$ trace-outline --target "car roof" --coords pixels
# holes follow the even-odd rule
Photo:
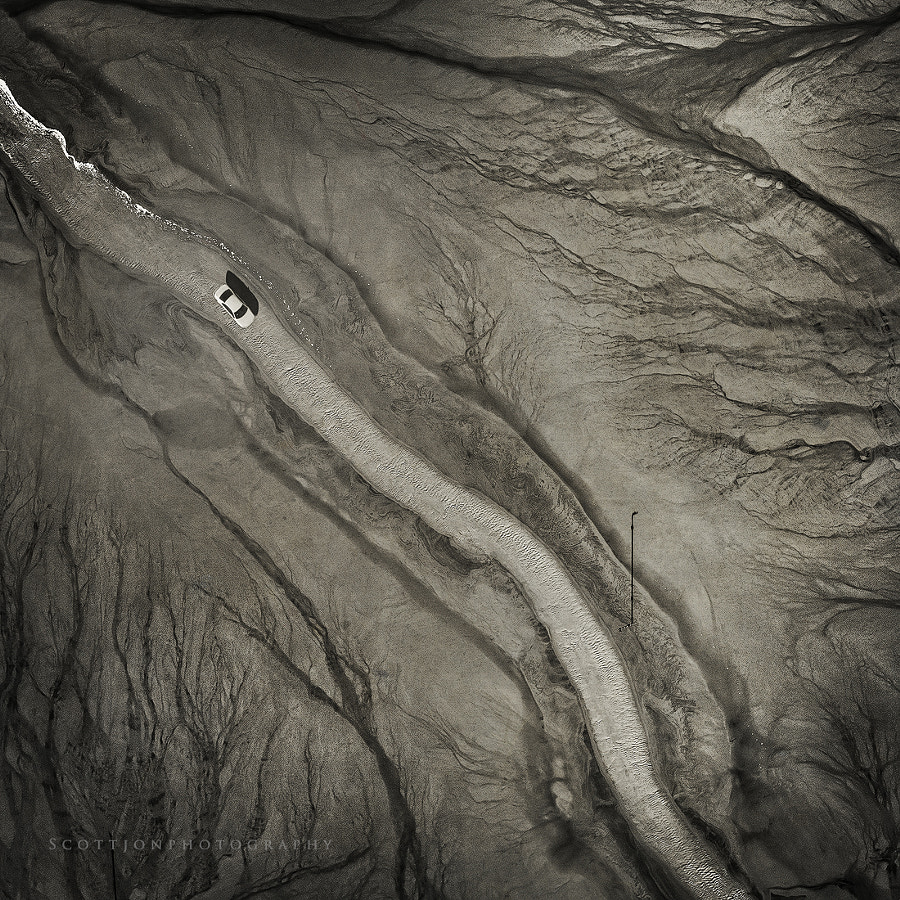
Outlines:
[[[232,271],[227,271],[226,276],[226,281],[227,285],[248,307],[255,317],[259,311],[259,302],[251,290]]]

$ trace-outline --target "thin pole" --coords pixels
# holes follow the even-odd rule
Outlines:
[[[636,510],[631,516],[631,625],[634,625],[634,517],[638,514]]]

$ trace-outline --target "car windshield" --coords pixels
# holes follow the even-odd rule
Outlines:
[[[231,271],[227,271],[226,276],[226,282],[228,286],[250,310],[256,316],[259,311],[259,304],[257,299],[250,289]]]

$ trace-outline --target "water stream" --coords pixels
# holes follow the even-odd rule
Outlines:
[[[327,372],[270,310],[280,299],[273,284],[260,281],[261,313],[249,330],[240,329],[213,300],[213,291],[223,282],[226,264],[254,272],[225,245],[147,210],[109,182],[95,166],[77,161],[67,150],[62,134],[47,128],[20,107],[4,82],[0,79],[0,152],[6,163],[27,181],[43,208],[74,244],[91,248],[122,267],[166,284],[180,300],[229,331],[275,392],[341,454],[372,487],[418,515],[425,523],[474,555],[492,557],[513,576],[549,635],[555,652],[579,698],[596,756],[638,841],[688,896],[703,900],[749,900],[751,894],[727,870],[723,860],[690,826],[653,768],[648,735],[624,660],[579,588],[552,550],[504,508],[480,493],[453,481],[427,460],[387,433]]]

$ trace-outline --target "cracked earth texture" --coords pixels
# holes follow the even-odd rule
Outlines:
[[[514,516],[560,560],[629,673],[657,778],[718,866],[758,895],[791,887],[828,900],[896,897],[900,859],[896,541],[900,421],[898,386],[897,10],[887,3],[304,3],[63,3],[7,3],[0,33],[0,74],[20,104],[141,206],[231,247],[278,292],[281,324],[388,436]],[[6,156],[0,238],[2,420],[0,558],[2,599],[0,885],[9,897],[164,897],[700,897],[654,853],[591,737],[573,673],[511,567],[385,492],[278,393],[236,335],[176,300],[195,250],[175,250],[155,279],[114,252],[123,242],[79,195],[42,194]],[[635,510],[636,612],[629,624],[630,513]],[[134,232],[135,259],[153,246]]]

